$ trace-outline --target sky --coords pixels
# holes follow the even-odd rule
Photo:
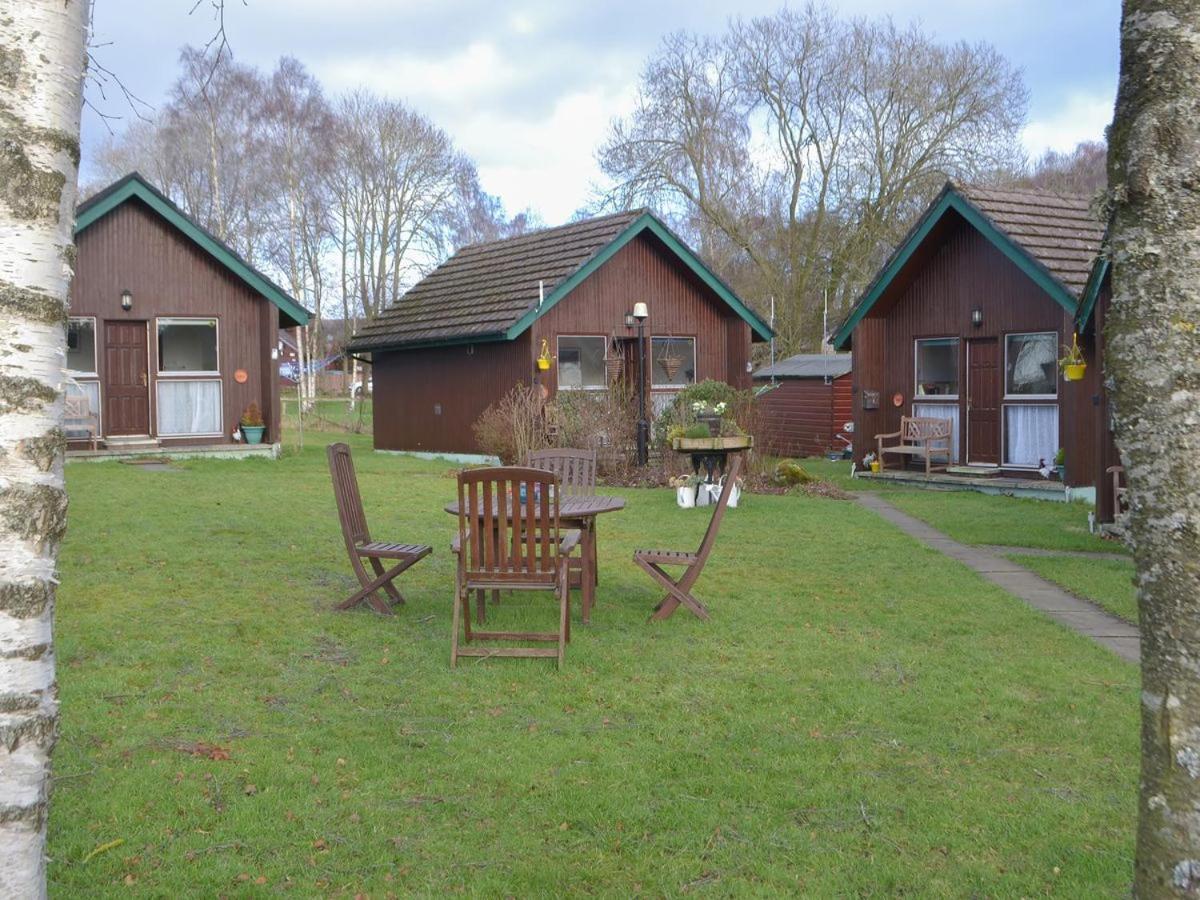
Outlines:
[[[664,34],[681,29],[716,35],[732,15],[753,16],[778,11],[781,0],[742,0],[736,4],[703,0],[527,0],[226,0],[225,25],[236,58],[269,71],[281,55],[296,56],[318,77],[331,95],[362,86],[411,104],[440,126],[475,160],[484,189],[500,197],[510,214],[530,207],[549,225],[567,220],[603,181],[593,156],[613,119],[631,110],[640,70]],[[1111,118],[1117,83],[1119,0],[845,0],[829,4],[845,15],[890,16],[902,25],[914,21],[943,41],[989,41],[1023,72],[1031,97],[1024,144],[1033,157],[1047,149],[1068,150],[1081,140],[1098,139]],[[157,107],[176,76],[179,47],[207,42],[215,27],[209,0],[189,14],[196,0],[95,0],[93,36],[98,59],[136,95]],[[108,117],[85,108],[83,128],[84,178],[88,176],[89,152],[113,130],[119,132],[132,118],[126,103],[110,85],[104,98],[91,86],[89,101]]]

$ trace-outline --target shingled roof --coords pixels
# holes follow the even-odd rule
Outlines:
[[[655,235],[750,324],[759,339],[769,339],[771,330],[673,234],[650,212],[641,209],[607,215],[506,239],[464,247],[409,290],[400,299],[355,335],[348,349],[355,352],[450,343],[513,339],[634,236],[648,230]]]
[[[939,221],[951,210],[966,220],[1068,312],[1076,313],[1103,240],[1104,228],[1091,209],[1089,198],[1029,189],[992,188],[948,183],[892,254],[834,335],[833,343],[839,350],[847,347],[853,331]]]
[[[1103,225],[1092,211],[1089,198],[1041,191],[961,186],[961,190],[970,202],[998,227],[1039,262],[1078,298],[1082,292],[1099,251],[1104,233]]]

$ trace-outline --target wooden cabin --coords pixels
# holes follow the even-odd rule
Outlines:
[[[854,412],[856,456],[872,448],[875,434],[899,431],[901,416],[948,418],[952,424],[952,463],[1039,479],[1038,468],[1052,464],[1059,447],[1066,452],[1066,484],[1088,491],[1097,481],[1096,415],[1103,398],[1098,365],[1089,365],[1083,382],[1066,382],[1056,363],[1072,340],[1082,297],[1102,242],[1103,228],[1086,199],[1036,191],[969,188],[949,183],[925,212],[859,300],[835,336],[835,347],[854,351]],[[890,457],[889,469],[902,463]]]
[[[758,445],[774,456],[801,457],[822,456],[831,452],[842,453],[852,436],[846,432],[845,425],[852,421],[852,358],[850,353],[824,354],[798,354],[753,372],[762,431]],[[844,433],[846,440],[839,438]]]
[[[373,364],[374,436],[376,449],[472,454],[479,452],[471,426],[486,409],[519,383],[539,384],[547,400],[560,391],[605,391],[611,360],[619,360],[624,379],[644,378],[650,408],[660,411],[684,386],[710,378],[749,388],[751,342],[769,340],[772,330],[678,237],[648,210],[636,210],[589,219],[504,240],[464,247],[426,277],[352,339],[348,352],[370,355]],[[638,301],[647,303],[650,315],[644,324],[646,372],[640,372],[637,335],[631,312]],[[549,368],[538,369],[539,355],[549,360]]]
[[[185,214],[138,173],[129,174],[79,205],[76,212],[77,265],[71,286],[67,349],[68,397],[85,397],[93,423],[68,422],[69,449],[86,449],[85,432],[95,426],[99,443],[111,450],[233,445],[242,413],[252,402],[260,408],[266,425],[265,445],[280,442],[277,329],[306,324],[310,314],[282,289]]]

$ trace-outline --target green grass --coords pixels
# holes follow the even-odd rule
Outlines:
[[[1132,560],[1095,559],[1067,556],[1039,557],[1011,555],[1010,559],[1077,595],[1093,601],[1115,615],[1134,624],[1138,621],[1136,594],[1133,582],[1135,572]]]
[[[373,400],[369,398],[360,402],[351,410],[348,400],[341,398],[321,398],[316,401],[314,409],[306,414],[303,425],[306,431],[355,431],[370,434],[372,429],[372,414]],[[296,429],[299,424],[297,416],[298,402],[294,399],[284,399],[282,403],[282,414],[285,427],[289,429]]]
[[[1125,896],[1131,879],[1137,780],[1137,670],[1086,639],[1059,627],[936,552],[922,548],[855,503],[787,496],[752,496],[730,514],[697,592],[714,613],[706,624],[682,611],[662,624],[645,621],[659,595],[629,558],[635,546],[695,547],[705,526],[704,513],[679,511],[668,490],[625,490],[629,508],[600,522],[601,583],[592,627],[576,627],[562,673],[541,659],[448,663],[453,566],[447,546],[454,521],[441,510],[455,490],[446,464],[369,453],[367,439],[351,436],[368,515],[378,537],[432,543],[437,549],[401,583],[410,602],[393,618],[329,611],[352,587],[319,442],[275,462],[192,460],[166,472],[108,463],[68,467],[72,524],[62,552],[57,634],[63,719],[50,824],[51,884],[56,895],[356,894],[666,895],[703,890],[715,895]],[[493,609],[497,621],[554,619],[546,598],[514,596]],[[231,759],[217,761],[179,751],[198,741],[228,747]],[[124,842],[87,860],[89,852],[116,839]]]

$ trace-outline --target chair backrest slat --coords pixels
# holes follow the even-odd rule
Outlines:
[[[494,578],[498,580],[553,582],[559,567],[559,480],[555,474],[534,468],[499,467],[462,471],[458,477],[460,545],[465,555],[463,566],[469,578]]]
[[[339,518],[344,537],[349,548],[369,542],[370,538],[358,484],[349,446],[343,442],[328,445],[327,454]]]
[[[530,467],[552,472],[558,476],[560,481],[560,488],[565,496],[591,496],[595,495],[596,479],[596,451],[565,448],[552,448],[547,450],[532,451],[527,455],[526,464]]]
[[[724,476],[725,482],[715,509],[697,554],[699,558],[698,566],[703,567],[715,543],[728,502],[741,470],[742,464],[742,454],[735,454]]]

